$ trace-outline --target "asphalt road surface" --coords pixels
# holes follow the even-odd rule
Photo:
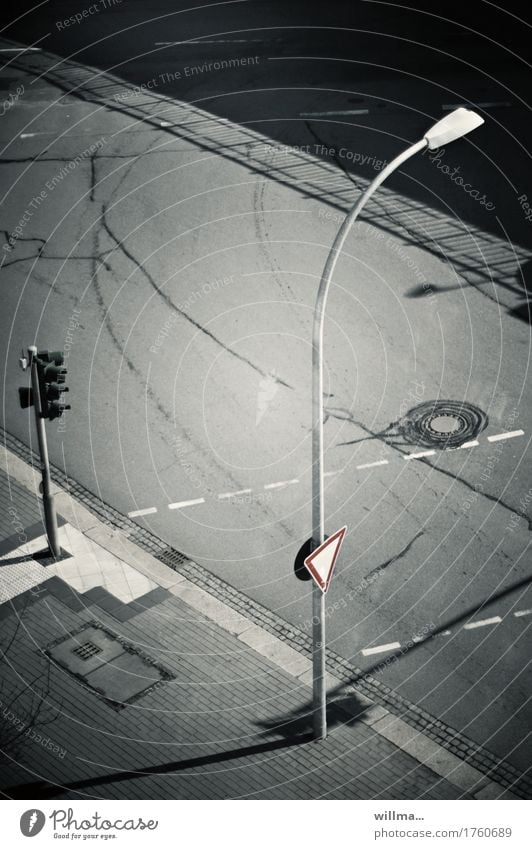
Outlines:
[[[529,301],[532,221],[526,92],[531,75],[521,56],[530,27],[515,24],[509,12],[447,5],[448,19],[377,3],[309,5],[263,2],[224,3],[183,12],[172,3],[109,2],[84,15],[89,4],[55,3],[25,15],[1,32],[4,113],[0,134],[2,190],[2,328],[5,427],[33,445],[32,419],[17,406],[20,350],[31,344],[66,351],[72,410],[48,427],[52,460],[105,501],[305,631],[311,628],[310,584],[294,578],[293,557],[310,533],[310,457],[311,325],[319,276],[343,215],[380,168],[456,104],[477,108],[486,123],[443,151],[417,155],[387,182],[356,225],[340,259],[328,303],[325,336],[326,527],[330,533],[347,524],[348,531],[327,600],[328,645],[412,700],[521,768],[529,766],[531,597],[529,547],[532,513]]]

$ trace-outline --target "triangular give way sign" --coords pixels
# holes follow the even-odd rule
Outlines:
[[[333,571],[347,528],[346,525],[329,537],[304,560],[304,564],[309,571],[313,579],[323,592],[327,592]]]

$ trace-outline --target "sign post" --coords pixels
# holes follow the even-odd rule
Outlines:
[[[327,732],[326,703],[326,646],[325,623],[325,597],[342,543],[347,529],[345,525],[312,551],[305,559],[304,563],[314,581],[313,592],[313,721],[315,739],[325,739]]]

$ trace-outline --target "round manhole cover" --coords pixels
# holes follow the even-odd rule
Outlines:
[[[402,420],[400,430],[407,441],[424,446],[441,448],[450,447],[458,447],[466,442],[475,438],[486,426],[488,422],[488,417],[481,409],[470,403],[447,400],[425,402],[411,409]]]

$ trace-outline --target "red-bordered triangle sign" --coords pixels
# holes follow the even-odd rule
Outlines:
[[[317,548],[304,560],[304,564],[309,571],[313,579],[324,593],[327,591],[331,578],[347,527],[345,526],[331,536]]]

